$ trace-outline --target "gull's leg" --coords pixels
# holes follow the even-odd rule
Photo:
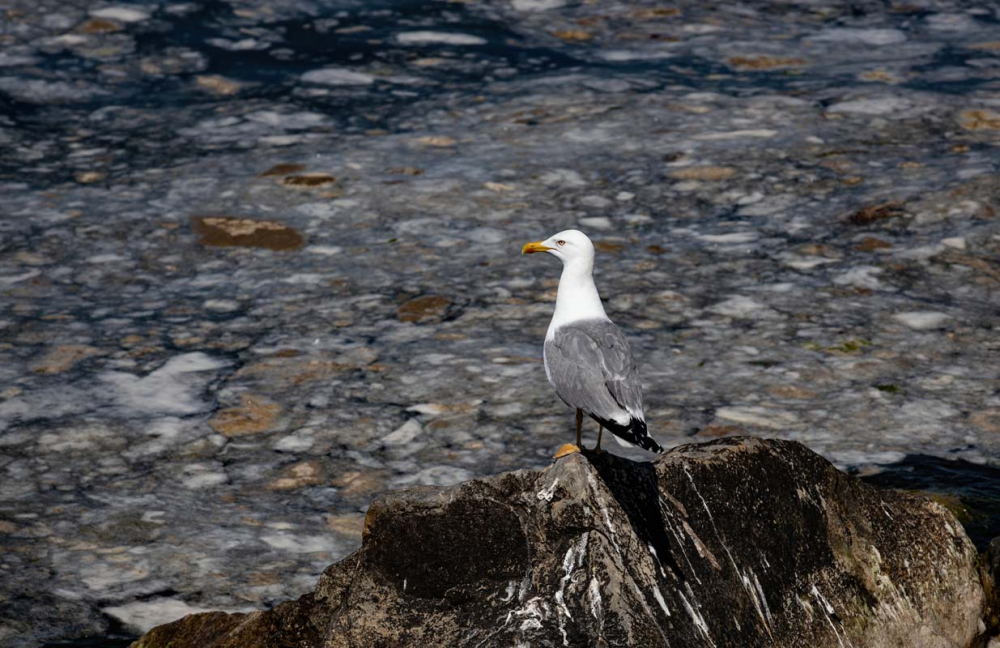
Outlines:
[[[553,458],[556,459],[572,454],[581,452],[582,444],[581,432],[582,428],[583,413],[581,409],[577,409],[576,418],[576,444],[569,443],[562,445]]]
[[[599,433],[597,443],[593,450],[596,454],[602,452],[601,447],[601,443],[603,432],[603,425],[599,425]]]

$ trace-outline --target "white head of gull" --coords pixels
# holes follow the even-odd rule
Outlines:
[[[583,415],[588,415],[601,425],[594,452],[599,452],[603,428],[609,429],[620,444],[638,446],[654,452],[663,452],[661,448],[648,434],[643,412],[641,385],[630,346],[620,329],[608,318],[593,279],[595,249],[590,239],[579,230],[564,230],[545,240],[526,244],[521,254],[547,253],[561,260],[563,265],[554,313],[544,342],[543,352],[546,374],[560,399],[576,410],[576,445],[565,444],[555,458],[583,450],[581,435]]]

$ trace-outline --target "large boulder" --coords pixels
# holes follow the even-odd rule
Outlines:
[[[370,505],[362,548],[323,573],[315,592],[271,610],[244,615],[201,614],[156,628],[133,645],[144,648],[305,647],[500,646],[714,646],[966,648],[978,639],[985,604],[974,547],[952,515],[938,504],[917,496],[874,488],[846,475],[799,443],[771,440],[733,438],[672,449],[652,463],[637,463],[610,455],[565,457],[546,469],[517,471],[448,488],[421,488],[388,494]]]

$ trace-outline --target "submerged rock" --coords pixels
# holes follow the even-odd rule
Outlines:
[[[953,516],[938,504],[910,494],[873,488],[840,472],[822,458],[795,442],[729,437],[709,443],[677,447],[651,463],[637,463],[606,454],[594,457],[571,455],[543,470],[512,472],[447,488],[417,488],[383,496],[369,507],[362,549],[327,569],[314,592],[269,611],[246,614],[199,613],[151,630],[134,647],[410,646],[767,646],[966,647],[979,635],[985,605],[975,549]]]

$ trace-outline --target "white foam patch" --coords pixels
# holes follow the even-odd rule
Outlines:
[[[89,11],[90,15],[97,18],[115,20],[126,23],[140,22],[149,19],[150,13],[142,9],[130,6],[113,6]]]
[[[602,216],[596,216],[594,217],[585,217],[579,219],[579,224],[583,227],[590,229],[609,230],[613,228],[613,224],[609,218]]]
[[[598,57],[610,62],[624,62],[640,60],[659,60],[674,57],[676,54],[660,51],[655,51],[649,52],[634,50],[610,50],[596,53]]]
[[[483,45],[488,42],[483,38],[467,34],[444,32],[426,31],[402,32],[395,37],[400,44],[438,44],[461,45]]]
[[[834,278],[833,283],[837,285],[851,285],[874,290],[882,288],[882,283],[874,276],[881,273],[883,269],[873,266],[859,266],[848,271]]]
[[[200,352],[194,352],[173,357],[160,368],[141,378],[131,373],[112,371],[99,374],[98,379],[112,390],[112,396],[119,404],[137,414],[155,414],[178,415],[191,414],[207,410],[211,404],[200,398],[200,392],[211,377],[202,374],[228,366],[228,361],[212,357]]]
[[[518,11],[543,11],[561,7],[566,4],[566,0],[512,0],[511,4],[514,9]]]
[[[218,312],[233,312],[240,309],[240,305],[237,301],[220,299],[210,299],[203,302],[203,307],[207,310]]]
[[[373,83],[376,77],[372,75],[343,68],[331,67],[311,71],[304,73],[301,78],[303,82],[335,86],[356,86],[369,85]]]
[[[306,252],[327,256],[332,256],[340,254],[343,250],[343,248],[336,246],[322,246],[318,245],[316,246],[310,246],[306,248]]]
[[[879,465],[887,465],[900,462],[905,459],[906,454],[902,452],[890,451],[876,452],[865,450],[829,450],[822,453],[839,468],[855,466],[876,464]]]
[[[816,35],[807,38],[808,40],[820,42],[834,42],[852,45],[860,45],[881,46],[901,43],[907,40],[906,36],[902,31],[895,29],[870,29],[848,28],[835,28],[825,30]]]
[[[414,418],[407,421],[401,426],[393,432],[383,437],[382,442],[387,445],[402,445],[413,441],[423,431],[423,427],[418,420]]]
[[[275,442],[273,446],[275,450],[286,452],[303,452],[309,450],[316,442],[309,433],[298,433],[283,437]]]
[[[443,466],[433,466],[412,474],[406,475],[392,481],[392,486],[426,485],[431,486],[450,486],[462,482],[471,480],[474,476],[471,471],[463,468],[441,465]]]
[[[933,330],[943,327],[950,318],[950,316],[942,312],[930,311],[911,311],[893,314],[893,319],[914,330]]]
[[[542,174],[539,180],[544,184],[548,186],[557,185],[567,187],[583,187],[587,184],[577,171],[567,169],[553,169]]]
[[[972,31],[977,29],[981,26],[975,19],[970,16],[963,13],[935,13],[926,18],[927,26],[931,29],[937,31],[948,31],[953,32]]]
[[[189,464],[184,466],[180,478],[185,487],[193,489],[200,489],[220,485],[228,481],[228,477],[225,472],[221,469],[221,464],[214,462],[209,463],[203,463]]]
[[[903,97],[887,96],[889,97],[863,99],[841,102],[830,106],[826,111],[832,113],[846,113],[868,115],[883,115],[901,112],[912,107],[912,103]]]
[[[743,130],[721,132],[712,132],[696,135],[691,139],[703,141],[714,141],[734,139],[768,139],[776,136],[778,131],[770,129],[745,129]]]
[[[292,553],[334,552],[337,547],[328,536],[307,536],[275,533],[262,536],[261,539],[267,544],[273,548]]]
[[[710,235],[698,235],[698,238],[703,241],[716,244],[739,244],[748,243],[756,240],[759,236],[756,232],[736,232],[724,234]]]
[[[313,128],[328,123],[330,119],[323,114],[305,111],[286,113],[268,110],[263,110],[246,115],[245,119],[249,122],[287,130],[297,130]]]
[[[134,602],[119,606],[106,607],[101,610],[136,632],[144,633],[156,626],[171,622],[187,615],[212,611],[211,609],[193,606],[176,599],[159,598],[147,601]]]
[[[799,424],[799,420],[797,416],[790,412],[770,409],[756,406],[746,406],[744,407],[723,407],[716,410],[716,416],[722,419],[772,429],[781,429]]]
[[[718,303],[706,309],[710,312],[725,316],[743,318],[755,318],[763,316],[770,315],[774,313],[768,306],[749,297],[743,296],[735,296]]]

